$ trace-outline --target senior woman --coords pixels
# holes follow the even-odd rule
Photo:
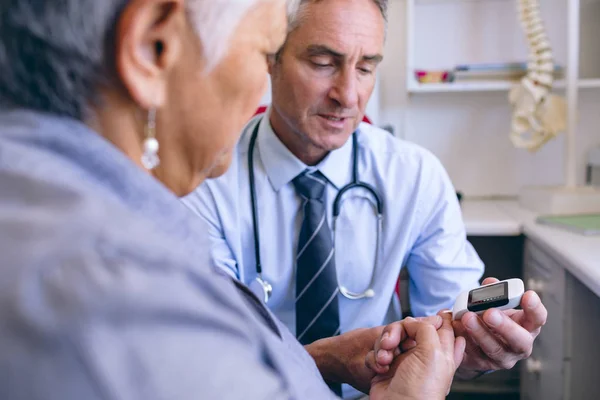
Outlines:
[[[202,264],[208,251],[200,241],[205,230],[178,200],[207,178],[220,175],[227,167],[237,134],[253,112],[266,85],[266,57],[276,52],[286,35],[285,3],[281,0],[19,0],[0,0],[0,269],[0,399],[270,399],[291,398],[324,399],[332,397],[312,359],[281,324],[246,289]],[[405,321],[390,328],[381,346],[392,357],[398,341],[409,337],[417,347],[397,357],[391,367],[379,368],[371,390],[372,398],[443,398],[457,363],[452,352],[465,343],[455,339],[448,320],[427,322]],[[366,362],[375,362],[371,352]]]

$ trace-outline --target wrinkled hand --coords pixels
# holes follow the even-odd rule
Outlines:
[[[341,383],[347,383],[364,393],[368,393],[371,383],[375,373],[365,365],[365,359],[368,352],[373,350],[374,343],[379,339],[384,327],[380,326],[381,327],[357,329],[337,336],[319,340],[304,347],[311,355],[315,361],[324,379],[329,381]]]
[[[407,319],[386,326],[373,351],[369,353],[365,362],[372,369],[378,371],[379,375],[375,376],[372,381],[370,395],[370,400],[391,399],[397,400],[416,399],[426,399],[431,400],[444,399],[449,391],[457,366],[461,363],[464,352],[465,342],[464,338],[455,338],[450,314],[441,314],[433,318],[433,322],[419,321],[412,319]],[[407,342],[411,342],[410,350],[399,352],[398,348]]]
[[[466,338],[466,347],[463,361],[459,368],[457,376],[464,379],[476,377],[484,371],[506,369],[512,368],[517,362],[530,356],[532,351],[534,341],[547,319],[547,311],[537,294],[532,291],[528,291],[522,296],[521,305],[522,310],[501,310],[491,309],[486,311],[481,318],[471,312],[465,314],[460,321],[453,321],[455,335]],[[487,278],[482,284],[489,284],[499,281],[494,278]]]

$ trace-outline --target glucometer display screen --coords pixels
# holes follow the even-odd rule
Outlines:
[[[478,289],[473,290],[471,296],[471,302],[477,302],[488,299],[496,298],[500,296],[505,296],[505,289],[503,283],[498,285],[494,285]]]
[[[467,310],[475,312],[483,311],[489,308],[498,307],[508,304],[508,284],[505,282],[488,286],[472,290],[469,294]]]

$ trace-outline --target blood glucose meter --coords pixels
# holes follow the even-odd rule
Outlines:
[[[500,310],[512,309],[518,306],[524,293],[524,285],[522,279],[515,278],[484,285],[469,291],[462,292],[457,299],[452,310],[453,320],[458,320],[467,312],[474,312],[480,314],[491,308],[496,308]]]

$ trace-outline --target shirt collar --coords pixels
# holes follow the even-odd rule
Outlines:
[[[273,130],[270,120],[271,107],[258,122],[260,125],[257,140],[257,145],[260,156],[270,182],[274,190],[278,191],[306,169],[313,170],[319,170],[337,190],[350,182],[352,170],[352,142],[351,138],[340,148],[329,153],[320,163],[313,167],[309,167],[300,160],[282,143]]]

